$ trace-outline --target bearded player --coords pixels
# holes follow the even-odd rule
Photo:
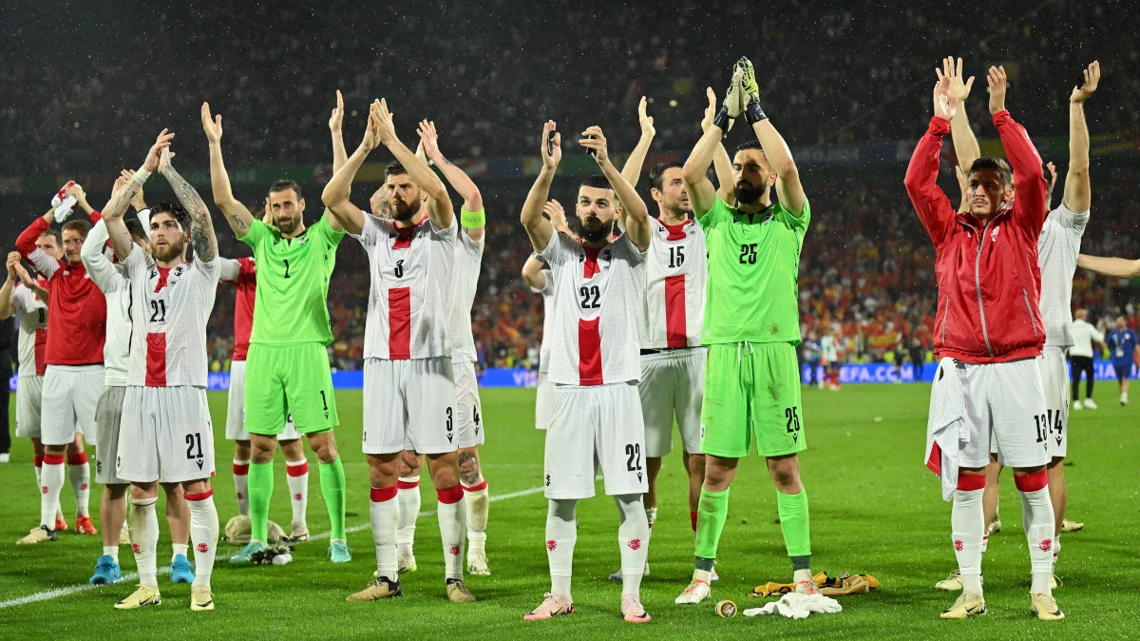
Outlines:
[[[986,614],[981,578],[982,544],[985,532],[982,498],[991,439],[997,442],[999,462],[1012,468],[1021,498],[1032,569],[1031,610],[1043,621],[1065,618],[1051,593],[1052,551],[1055,525],[1046,466],[1050,462],[1048,401],[1038,361],[1047,338],[1038,301],[1041,278],[1037,247],[1046,218],[1046,185],[1040,158],[1023,127],[1014,121],[1004,106],[1007,83],[1004,69],[991,67],[988,74],[990,111],[1013,172],[994,157],[978,157],[967,171],[971,212],[959,216],[936,182],[942,143],[961,104],[948,94],[952,78],[944,76],[934,89],[934,115],[912,158],[904,181],[908,194],[935,247],[939,298],[934,347],[941,361],[932,390],[930,428],[960,422],[971,434],[965,446],[958,438],[953,449],[931,451],[928,465],[942,474],[945,484],[957,472],[956,488],[943,491],[953,498],[952,537],[964,592],[941,616],[948,620]]]
[[[754,442],[758,454],[766,458],[767,470],[775,485],[781,528],[794,573],[795,592],[805,597],[805,606],[815,612],[839,612],[838,603],[820,594],[812,581],[808,500],[799,472],[798,452],[806,450],[796,345],[800,343],[797,281],[800,250],[812,215],[790,149],[761,109],[752,64],[743,58],[737,64],[725,103],[685,164],[681,174],[700,225],[707,236],[709,259],[708,295],[701,342],[709,348],[701,421],[704,434],[700,445],[706,456],[705,476],[699,500],[695,568],[692,582],[674,602],[681,604],[699,603],[710,596],[709,584],[718,543],[726,521],[730,486],[736,474],[739,459],[748,456]],[[736,206],[719,199],[706,174],[715,152],[732,119],[744,115],[758,141],[740,146],[732,160]],[[774,184],[779,201],[773,202],[771,191]]]
[[[103,294],[89,277],[81,259],[80,251],[92,224],[100,219],[100,214],[89,206],[80,186],[72,184],[68,189],[92,222],[79,218],[68,220],[62,226],[62,257],[51,257],[37,243],[56,220],[55,210],[50,210],[21,233],[16,243],[17,249],[49,283],[48,316],[51,320],[47,330],[40,427],[44,456],[41,474],[41,525],[17,543],[32,544],[55,540],[59,498],[63,484],[65,456],[77,501],[77,530],[84,534],[96,534],[88,512],[90,488],[90,469],[82,440],[95,438],[95,415],[99,396],[103,389],[103,350],[105,334],[106,306]],[[72,210],[64,208],[59,215],[66,218]]]
[[[347,563],[352,557],[345,540],[345,478],[333,431],[339,423],[326,345],[333,341],[327,304],[329,280],[335,265],[336,250],[345,232],[327,213],[307,228],[304,222],[305,201],[297,184],[291,181],[279,181],[269,188],[268,204],[275,226],[262,222],[234,197],[221,152],[222,116],[211,117],[208,103],[202,104],[202,124],[210,145],[213,197],[240,241],[252,247],[257,270],[256,304],[246,363],[244,428],[251,436],[251,461],[248,477],[252,540],[229,562],[248,563],[254,554],[267,548],[268,509],[274,482],[272,463],[278,440],[291,414],[298,433],[304,435],[319,461],[320,483],[332,527],[328,558],[334,563]]]
[[[181,484],[190,512],[190,536],[194,546],[195,568],[190,607],[194,611],[214,610],[211,579],[219,531],[218,516],[209,482],[215,470],[212,423],[206,396],[207,374],[206,329],[214,304],[219,271],[216,239],[208,209],[192,186],[171,166],[170,134],[163,129],[139,170],[115,193],[106,208],[106,229],[130,285],[132,330],[128,387],[123,402],[115,475],[131,484],[129,526],[140,584],[134,593],[115,604],[116,609],[136,609],[162,603],[157,583],[156,550],[159,533],[155,507],[157,484]],[[152,209],[150,219],[150,252],[133,242],[123,218],[127,205],[155,169],[166,178],[182,205],[162,203]],[[187,243],[193,243],[194,259],[186,261]]]
[[[326,186],[322,200],[344,228],[363,245],[369,256],[371,280],[365,347],[365,376],[363,452],[367,455],[370,473],[371,521],[377,560],[377,577],[362,590],[349,596],[348,601],[372,601],[401,595],[396,540],[400,508],[397,498],[400,454],[405,450],[425,455],[438,500],[437,511],[445,561],[445,590],[452,603],[467,603],[476,600],[463,581],[462,546],[466,511],[459,469],[456,391],[452,365],[453,343],[449,331],[448,314],[451,307],[458,226],[446,188],[430,168],[398,139],[386,101],[373,102],[363,142]],[[371,217],[350,202],[352,182],[366,157],[381,143],[397,158],[385,170],[391,219]]]

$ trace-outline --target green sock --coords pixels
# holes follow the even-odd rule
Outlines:
[[[716,558],[718,542],[727,518],[727,511],[729,496],[729,488],[719,492],[710,492],[702,487],[698,508],[695,554],[698,559],[710,560]]]
[[[779,517],[788,555],[794,559],[800,557],[810,557],[810,525],[808,500],[805,489],[796,494],[786,494],[777,492]],[[802,565],[803,558],[797,563]]]
[[[330,464],[319,463],[321,490],[326,503],[331,525],[331,540],[345,540],[346,483],[342,461],[339,457]]]
[[[250,504],[251,524],[251,540],[267,543],[267,529],[269,506],[274,486],[273,463],[251,463],[248,474],[248,491]]]

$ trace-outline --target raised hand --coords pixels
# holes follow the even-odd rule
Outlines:
[[[168,149],[171,141],[175,135],[172,133],[167,133],[168,129],[163,129],[150,149],[145,160],[142,168],[149,172],[155,172],[159,167],[162,156],[164,150]],[[204,115],[208,115],[208,108],[204,106],[203,111]]]
[[[341,132],[344,112],[344,104],[342,95],[340,90],[337,90],[337,106],[332,111],[329,122],[329,128],[332,133],[337,133]]]
[[[729,117],[734,119],[742,114],[746,109],[749,99],[742,84],[744,70],[737,64],[725,96],[724,105],[727,110]]]
[[[379,105],[374,102],[370,107],[369,119],[361,145],[365,149],[370,151],[378,146],[381,141],[380,134]]]
[[[158,172],[161,174],[165,174],[170,167],[171,160],[176,154],[170,151],[169,145],[162,149],[158,167]]]
[[[990,93],[989,106],[989,110],[991,114],[995,114],[1001,111],[1005,110],[1005,99],[1008,82],[1007,76],[1004,67],[995,67],[991,66],[989,70],[987,78]]]
[[[545,168],[553,170],[557,168],[562,158],[561,141],[561,134],[556,131],[557,124],[553,121],[548,121],[543,128],[541,144],[541,154]],[[553,139],[549,138],[553,133]]]
[[[710,87],[706,87],[706,95],[708,99],[708,105],[704,112],[704,116],[701,122],[701,126],[702,132],[707,131],[709,127],[711,127],[717,111],[715,91]]]
[[[557,221],[565,222],[565,209],[557,200],[553,199],[544,204],[543,211],[556,227],[558,227]]]
[[[608,154],[607,142],[600,127],[595,125],[588,128],[582,134],[583,137],[579,140],[579,144],[591,152],[598,164],[602,165],[609,161]]]
[[[943,76],[936,84],[933,95],[934,112],[935,116],[949,121],[956,115],[959,102],[958,100],[949,96],[949,87],[952,80],[947,76]]]
[[[653,117],[647,115],[646,111],[647,107],[647,98],[642,95],[638,108],[638,113],[641,135],[644,136],[654,137],[656,134]]]
[[[397,138],[394,127],[393,113],[390,112],[386,103],[386,99],[382,99],[374,104],[378,106],[377,113],[377,118],[378,134],[380,143],[386,146],[396,141]]]
[[[130,204],[137,211],[141,211],[146,208],[143,189],[140,185],[136,193],[131,199]],[[123,169],[120,178],[124,181],[130,181],[134,176],[135,170]],[[118,187],[118,179],[116,182],[116,191]]]
[[[427,159],[437,164],[441,162],[443,157],[438,145],[438,134],[434,122],[424,120],[419,123],[417,132],[420,137],[420,144]]]
[[[759,96],[758,85],[755,76],[754,66],[747,57],[743,57],[735,64],[741,71],[741,86],[749,102],[759,102]]]
[[[1052,191],[1055,186],[1057,180],[1058,174],[1055,164],[1052,162],[1047,163],[1047,168],[1049,172],[1051,177],[1049,181],[1049,190]]]
[[[948,91],[949,97],[957,99],[960,103],[965,101],[969,96],[975,77],[971,76],[967,81],[963,82],[962,68],[962,58],[957,58],[956,66],[954,57],[948,57],[943,59],[943,64],[941,69],[936,67],[935,71],[940,81],[944,77],[948,77],[951,79]]]
[[[210,143],[216,143],[220,142],[222,135],[222,117],[219,113],[216,117],[212,117],[208,103],[203,103],[201,110],[201,117],[204,131]]]
[[[8,254],[6,261],[6,265],[8,276],[8,280],[13,282],[20,278],[16,269],[21,263],[21,256],[19,252],[13,251]]]
[[[1094,61],[1083,73],[1083,81],[1082,85],[1074,88],[1070,98],[1070,102],[1075,103],[1082,103],[1096,91],[1100,77],[1100,69],[1098,61]]]

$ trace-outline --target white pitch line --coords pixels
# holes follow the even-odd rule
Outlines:
[[[6,601],[0,601],[0,609],[9,608],[62,597],[103,587],[85,583],[65,587],[57,588]],[[491,496],[488,501],[495,502],[541,493],[545,487],[540,486],[524,490]],[[346,528],[346,533],[351,533],[371,528],[370,522]],[[326,539],[331,536],[331,532],[322,532],[310,537],[309,541]],[[124,575],[121,582],[126,583],[136,580],[139,575],[133,572]],[[436,515],[436,510],[429,510],[420,512],[419,519]],[[158,574],[162,575],[170,572],[170,566],[158,569]],[[221,560],[226,561],[234,555]]]

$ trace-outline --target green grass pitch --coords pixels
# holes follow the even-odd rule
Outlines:
[[[365,586],[375,567],[368,521],[368,469],[360,451],[361,393],[340,392],[338,401],[343,424],[336,432],[348,479],[348,522],[354,561],[337,567],[325,561],[326,538],[299,545],[292,565],[232,568],[221,556],[212,578],[217,608],[213,613],[191,613],[188,588],[159,577],[164,600],[160,606],[132,612],[115,611],[112,603],[133,591],[130,583],[83,590],[101,548],[97,537],[80,537],[69,529],[56,543],[24,547],[13,543],[38,521],[39,502],[32,472],[30,442],[18,439],[9,465],[0,466],[3,495],[0,541],[0,638],[175,639],[283,638],[332,640],[379,637],[497,639],[534,638],[725,639],[793,636],[798,639],[1096,639],[1140,637],[1140,600],[1131,582],[1140,567],[1140,467],[1135,463],[1140,436],[1135,408],[1116,405],[1114,384],[1099,387],[1100,410],[1072,413],[1069,468],[1070,517],[1086,522],[1086,530],[1065,536],[1059,569],[1065,585],[1055,593],[1069,620],[1051,625],[1029,615],[1029,561],[1020,520],[1020,503],[1008,473],[1003,475],[1001,512],[1005,531],[992,537],[985,563],[988,616],[963,622],[940,621],[937,614],[957,596],[932,589],[956,565],[950,542],[949,505],[941,501],[937,480],[922,465],[928,385],[846,386],[840,393],[804,389],[804,411],[809,448],[800,463],[811,504],[814,571],[873,573],[882,583],[875,593],[841,598],[844,612],[796,621],[773,617],[721,619],[712,614],[714,600],[732,598],[742,610],[760,605],[746,596],[755,585],[791,577],[776,517],[775,493],[758,458],[744,462],[733,489],[729,519],[721,543],[713,601],[697,606],[674,606],[672,601],[688,582],[692,565],[692,542],[679,453],[674,452],[662,469],[659,515],[649,552],[652,572],[642,585],[643,602],[654,619],[647,626],[626,625],[619,616],[620,586],[605,579],[619,566],[616,507],[603,495],[580,503],[573,592],[577,609],[573,616],[532,624],[521,619],[549,590],[544,540],[546,504],[540,492],[544,436],[533,428],[533,390],[483,390],[483,405],[489,439],[481,454],[492,495],[523,494],[492,503],[487,547],[494,576],[468,578],[478,603],[456,606],[445,599],[438,523],[432,515],[421,516],[416,547],[419,572],[403,577],[405,597],[388,602],[346,604],[344,596]],[[223,438],[226,395],[211,394],[218,474],[213,483],[222,523],[236,512],[230,473],[231,447]],[[309,523],[314,535],[329,529],[312,454]],[[279,457],[271,518],[287,524],[289,511],[283,460]],[[159,549],[160,566],[169,561],[169,539],[164,532]],[[430,483],[423,484],[424,511],[435,509]],[[124,573],[135,570],[128,547],[120,550]],[[65,485],[61,501],[72,524],[70,487]]]

